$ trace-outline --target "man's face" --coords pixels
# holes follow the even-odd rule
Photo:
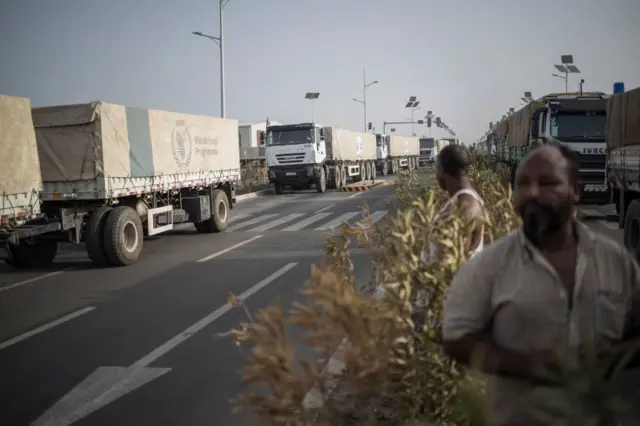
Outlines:
[[[579,193],[577,189],[577,183],[570,178],[567,161],[558,150],[552,147],[544,147],[535,151],[522,162],[516,172],[514,191],[514,200],[516,208],[522,219],[525,233],[533,240],[558,230],[571,218],[572,206],[579,200]]]

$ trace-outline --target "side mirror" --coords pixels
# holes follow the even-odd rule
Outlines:
[[[531,137],[535,139],[539,137],[540,132],[539,131],[539,127],[540,119],[539,121],[540,115],[538,114],[534,114],[531,121]]]
[[[325,135],[324,130],[324,128],[320,128],[319,132],[321,139],[324,139]]]

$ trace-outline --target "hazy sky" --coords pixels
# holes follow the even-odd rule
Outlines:
[[[628,88],[640,86],[640,0],[450,0],[446,1],[412,0],[231,0],[225,10],[227,116],[243,121],[276,120],[285,123],[311,120],[311,103],[303,98],[306,91],[321,92],[315,111],[316,122],[357,130],[363,127],[363,106],[351,99],[362,97],[362,69],[366,68],[368,79],[381,81],[368,89],[368,117],[380,131],[383,121],[403,121],[411,115],[404,107],[407,97],[416,95],[424,107],[416,112],[416,120],[432,109],[468,143],[477,138],[510,107],[518,107],[523,92],[529,90],[535,95],[564,90],[564,81],[551,76],[561,54],[572,54],[586,81],[585,89],[610,92],[613,81],[624,81]],[[216,0],[1,0],[0,5],[0,93],[29,97],[35,106],[102,100],[134,106],[210,115],[219,115],[219,49],[212,41],[190,34],[198,30],[216,36],[219,31]],[[399,132],[410,134],[411,126],[395,126]],[[570,79],[570,87],[576,90],[579,77]],[[418,134],[425,132],[427,127],[417,126]]]

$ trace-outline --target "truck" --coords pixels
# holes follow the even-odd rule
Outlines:
[[[376,134],[376,168],[383,176],[390,173],[395,174],[401,169],[406,169],[413,170],[418,166],[420,151],[419,137],[411,137]]]
[[[606,147],[605,138],[606,108],[609,95],[601,92],[582,93],[549,94],[528,104],[505,118],[495,126],[488,140],[496,146],[488,151],[494,153],[498,161],[508,166],[511,170],[511,179],[513,184],[518,163],[529,150],[541,144],[552,142],[563,143],[576,152],[579,159],[579,178],[582,184],[581,191],[581,202],[585,204],[606,204],[610,202],[610,195],[605,176],[606,170]]]
[[[2,198],[0,230],[0,259],[17,268],[43,267],[54,261],[60,242],[84,243],[91,263],[100,266],[125,266],[137,262],[142,251],[144,237],[171,231],[176,223],[192,222],[199,233],[221,232],[226,230],[235,199],[235,186],[240,176],[238,123],[234,120],[130,107],[98,101],[80,104],[26,109],[27,100],[2,96],[0,103],[0,149],[3,154],[0,172]]]
[[[434,162],[436,158],[438,153],[438,149],[434,138],[419,138],[420,149],[419,160],[419,165],[421,165]]]
[[[619,216],[619,223],[622,225],[625,245],[636,257],[640,262],[640,87],[629,91],[615,94],[609,98],[607,106],[606,139],[608,161],[607,162],[607,181],[612,190],[612,198]]]
[[[273,183],[275,192],[282,195],[284,188],[288,186],[294,189],[303,189],[314,185],[317,192],[324,193],[328,189],[335,189],[346,185],[351,181],[374,181],[376,177],[375,162],[376,157],[375,138],[373,134],[351,131],[334,127],[326,127],[316,123],[299,123],[284,125],[272,125],[267,128],[267,161],[269,181]]]

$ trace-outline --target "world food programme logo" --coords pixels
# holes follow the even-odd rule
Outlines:
[[[178,120],[172,136],[173,155],[177,165],[180,167],[187,167],[190,163],[192,155],[192,148],[193,142],[188,130],[183,120]]]

